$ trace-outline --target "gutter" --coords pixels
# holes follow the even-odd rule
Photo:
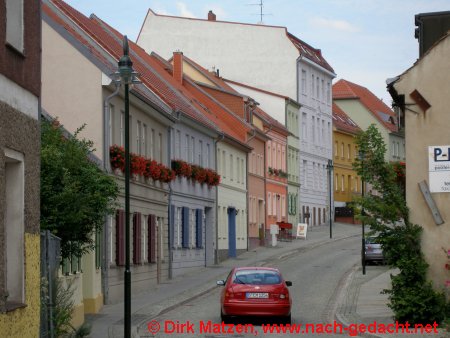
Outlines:
[[[215,210],[215,215],[216,213],[215,221],[215,237],[216,241],[215,246],[215,253],[214,264],[217,265],[220,263],[219,260],[218,239],[218,192],[219,186],[216,187]],[[221,134],[220,134],[218,138],[214,140],[215,156],[215,163],[217,172],[219,172],[218,168],[217,167],[217,144],[221,141],[223,141],[225,137],[223,133]]]
[[[101,270],[102,268],[102,285],[104,300],[104,304],[109,304],[109,263],[111,258],[109,254],[110,254],[110,244],[109,240],[111,235],[111,229],[108,223],[109,217],[105,214],[104,218],[103,233],[103,250],[102,261],[103,259]],[[104,154],[103,159],[103,168],[106,173],[111,173],[110,159],[109,152],[109,141],[110,137],[109,126],[110,116],[109,103],[111,99],[119,93],[120,88],[120,84],[114,82],[116,87],[115,91],[111,94],[104,100],[103,111],[103,150]]]
[[[173,277],[172,265],[173,261],[173,251],[172,234],[174,231],[173,226],[174,228],[174,220],[171,219],[171,214],[172,198],[173,192],[172,188],[172,184],[170,181],[168,184],[169,189],[168,208],[168,216],[169,222],[168,231],[169,241],[168,239],[169,247],[169,255],[168,270],[169,268],[168,274],[168,278],[170,281]],[[172,159],[171,146],[171,139],[172,141],[171,132],[172,128],[170,125],[168,128],[168,159],[170,163]],[[176,111],[176,120],[179,121],[181,113],[180,111]]]

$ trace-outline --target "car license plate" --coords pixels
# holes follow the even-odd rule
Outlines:
[[[269,298],[269,294],[267,293],[253,293],[247,292],[246,294],[246,298],[259,299],[265,299]]]

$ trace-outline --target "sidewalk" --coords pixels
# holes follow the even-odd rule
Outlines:
[[[162,283],[145,293],[140,294],[132,298],[132,311],[131,321],[133,337],[139,337],[140,325],[146,331],[145,326],[149,319],[203,294],[216,287],[216,280],[224,278],[234,265],[247,266],[255,265],[260,266],[269,264],[273,261],[337,240],[360,235],[359,226],[341,223],[333,223],[333,239],[329,239],[329,227],[325,225],[308,229],[307,240],[299,239],[288,242],[278,242],[278,247],[260,247],[242,254],[234,259],[229,259],[216,266],[201,268],[187,274]],[[118,337],[123,337],[123,314],[124,304],[122,302],[114,305],[105,305],[98,314],[86,316],[86,321],[92,324],[91,338]]]
[[[392,310],[387,306],[388,300],[388,295],[380,293],[385,289],[389,289],[391,286],[390,274],[394,274],[398,271],[382,265],[371,265],[366,267],[366,275],[363,275],[361,266],[356,267],[348,273],[347,279],[338,297],[338,306],[335,316],[337,321],[347,327],[353,324],[365,324],[366,326],[373,323],[385,325],[385,327],[389,324],[395,324]],[[404,333],[395,334],[389,333],[384,334],[378,333],[364,333],[358,335],[371,338],[376,337],[390,338],[405,337],[413,338],[418,337],[438,338],[445,337],[450,337],[450,334],[439,328],[439,333],[424,333],[420,334]]]

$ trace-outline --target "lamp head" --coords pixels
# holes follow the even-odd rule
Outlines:
[[[125,84],[129,84],[132,83],[133,79],[133,70],[132,66],[133,64],[128,54],[129,49],[128,44],[127,36],[125,34],[123,42],[123,50],[124,54],[120,59],[118,63],[118,69],[120,77],[121,82]]]

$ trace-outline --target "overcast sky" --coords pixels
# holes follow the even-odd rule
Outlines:
[[[322,54],[334,69],[337,76],[335,81],[342,78],[366,87],[390,105],[391,99],[386,90],[386,79],[400,74],[413,65],[418,57],[418,43],[414,36],[415,25],[414,18],[415,14],[450,10],[450,0],[263,0],[263,24],[287,27],[288,31],[314,47],[322,50]],[[158,14],[192,17],[206,19],[208,10],[213,10],[219,20],[253,23],[260,22],[260,0],[126,0],[65,0],[72,6],[87,16],[92,12],[135,42],[149,7]]]

